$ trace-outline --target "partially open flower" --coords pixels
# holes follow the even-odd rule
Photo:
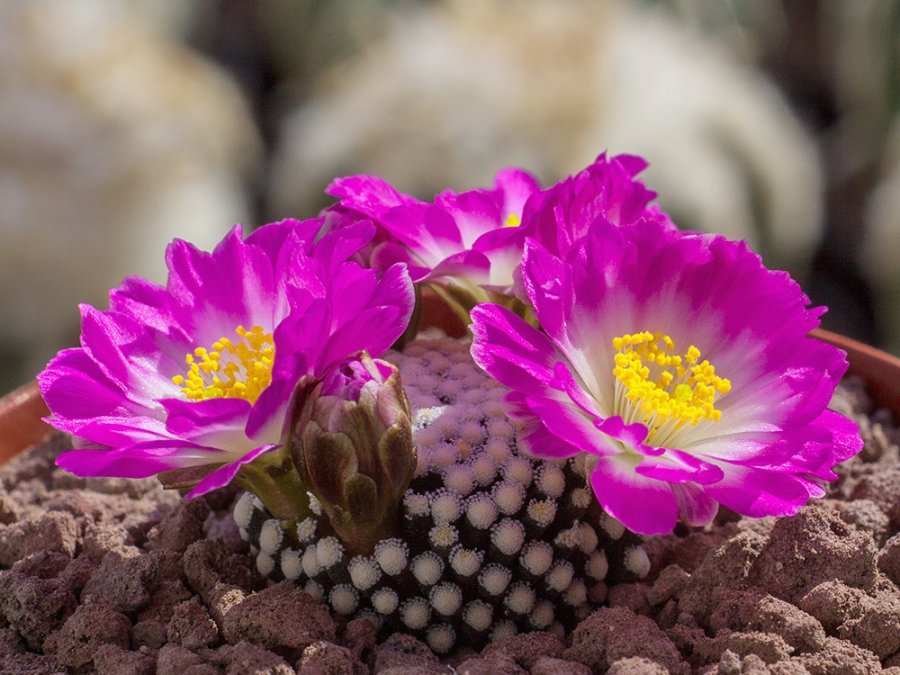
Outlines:
[[[414,302],[411,280],[402,264],[388,269],[381,276],[347,259],[372,239],[375,226],[363,221],[316,240],[322,221],[285,221],[264,226],[244,239],[236,226],[210,254],[177,239],[167,250],[169,277],[165,288],[133,277],[111,292],[109,311],[82,306],[82,347],[62,351],[39,377],[42,393],[52,413],[47,421],[77,438],[81,448],[60,455],[58,465],[81,476],[144,477],[179,469],[176,484],[193,486],[192,497],[227,484],[239,474],[275,512],[296,510],[297,504],[279,504],[265,496],[273,470],[286,480],[296,473],[285,465],[284,453],[268,454],[281,447],[290,399],[301,376],[320,377],[350,355],[364,349],[378,356],[406,329]],[[305,491],[292,489],[283,493],[305,500]],[[259,462],[274,465],[251,476]]]
[[[377,541],[390,536],[395,526],[403,495],[415,471],[416,459],[408,401],[396,367],[384,361],[374,360],[364,353],[336,367],[323,381],[310,380],[301,384],[296,397],[290,440],[290,451],[305,486],[316,496],[335,531],[350,553],[371,553]]]
[[[490,299],[489,291],[508,294],[513,284],[513,274],[521,260],[524,232],[520,227],[525,201],[540,188],[536,179],[526,172],[516,169],[505,169],[497,174],[494,188],[458,193],[446,191],[436,196],[433,203],[426,203],[400,193],[380,178],[372,176],[353,176],[336,179],[328,188],[329,193],[339,198],[338,209],[371,218],[385,231],[387,240],[375,247],[372,258],[374,265],[383,268],[394,262],[407,262],[414,282],[428,283],[449,294],[448,300],[466,310],[476,302]]]
[[[600,220],[615,225],[628,225],[647,219],[674,228],[673,224],[657,205],[651,203],[657,194],[648,189],[635,177],[647,167],[647,162],[638,156],[620,155],[609,158],[604,152],[594,162],[578,173],[532,196],[523,218],[523,226],[529,235],[541,242],[553,254],[564,257],[574,248],[593,222]]]
[[[718,502],[746,516],[788,515],[796,512],[811,496],[823,496],[822,482],[833,479],[832,467],[858,452],[863,444],[853,423],[825,407],[847,366],[843,352],[808,336],[823,310],[807,308],[808,299],[786,273],[768,271],[746,245],[714,236],[680,233],[664,223],[645,218],[639,225],[619,226],[597,218],[564,260],[533,239],[527,242],[522,268],[525,287],[543,332],[502,307],[484,304],[473,310],[473,357],[486,371],[514,390],[507,398],[530,431],[519,438],[534,455],[557,458],[586,454],[586,473],[603,508],[634,531],[649,534],[671,532],[680,513],[690,525],[706,524],[714,517]]]

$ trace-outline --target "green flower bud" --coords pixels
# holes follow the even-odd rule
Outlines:
[[[335,532],[350,554],[369,554],[378,540],[392,536],[402,499],[416,467],[416,451],[413,443],[409,405],[397,368],[386,362],[372,359],[364,352],[357,358],[343,363],[322,381],[301,383],[297,391],[289,441],[291,455],[299,473],[308,490],[317,497]]]

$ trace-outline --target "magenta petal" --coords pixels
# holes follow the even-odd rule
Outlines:
[[[523,261],[523,278],[526,292],[537,315],[542,328],[553,338],[564,335],[575,299],[575,293],[572,285],[571,268],[533,239],[526,240]]]
[[[779,516],[794,515],[806,502],[810,496],[804,481],[794,476],[773,471],[761,470],[750,466],[731,465],[724,467],[725,474],[723,480],[718,483],[705,486],[705,490],[709,496],[737,513],[750,517]]]
[[[683,483],[670,486],[676,498],[680,515],[689,526],[702,527],[712,522],[718,511],[718,503],[707,494],[702,487],[689,483]]]
[[[58,419],[70,419],[81,420],[117,414],[133,414],[136,406],[124,396],[122,390],[113,384],[82,349],[68,349],[60,352],[37,377],[43,398]]]
[[[669,534],[674,529],[678,516],[678,504],[670,486],[666,483],[637,475],[633,469],[633,460],[619,455],[609,457],[599,458],[590,478],[592,488],[605,511],[622,522],[629,530],[641,534]]]
[[[531,174],[518,168],[507,168],[498,172],[495,177],[495,188],[502,196],[502,212],[505,218],[509,214],[515,214],[520,220],[525,204],[530,196],[540,189],[540,182]]]
[[[296,241],[307,243],[309,250],[324,224],[324,218],[316,218],[301,221],[289,218],[276,222],[267,224],[257,229],[247,236],[245,240],[245,244],[259,247],[265,251],[270,260],[277,260],[281,252],[296,245],[287,242],[294,237]]]
[[[477,305],[471,312],[473,339],[471,349],[472,356],[476,363],[490,375],[508,387],[540,395],[553,377],[553,366],[560,356],[549,339],[510,310],[490,303]]]
[[[378,270],[384,270],[395,264],[400,263],[406,264],[413,282],[418,283],[429,274],[430,269],[419,265],[408,249],[395,242],[383,242],[375,247],[371,256],[372,267]]]
[[[511,392],[506,395],[506,401],[510,409],[510,416],[520,421],[521,427],[516,436],[521,448],[525,453],[537,457],[560,459],[576,456],[582,452],[581,448],[574,445],[550,432],[540,419],[536,416],[528,404],[527,398],[517,392]]]
[[[648,458],[635,468],[636,473],[646,477],[670,483],[682,483],[691,482],[703,485],[719,482],[724,476],[723,470],[718,466],[691,456],[687,453],[670,449],[657,456]]]
[[[187,438],[196,438],[206,430],[223,426],[242,429],[251,408],[250,402],[240,398],[214,398],[201,401],[186,401],[178,399],[164,399],[160,401],[168,415],[166,425],[167,430],[174,435]]]
[[[216,462],[226,455],[220,450],[174,439],[168,439],[134,444],[111,450],[70,450],[60,454],[56,461],[58,466],[79,476],[107,476],[127,478],[145,478],[166,470]]]
[[[548,398],[534,398],[528,397],[528,404],[530,408],[552,434],[581,449],[594,455],[603,456],[617,454],[621,449],[614,444],[612,437],[597,432],[592,419],[586,415],[570,401],[561,401]],[[535,447],[534,452],[540,454],[539,450]]]
[[[184,496],[188,499],[193,499],[230,484],[237,474],[242,466],[267,453],[279,447],[278,445],[270,444],[258,447],[250,451],[234,462],[226,464],[207,475],[189,492]]]
[[[334,179],[326,189],[326,193],[342,200],[344,205],[368,216],[377,219],[393,208],[407,204],[417,202],[412,198],[399,192],[379,177],[367,175],[357,175]]]
[[[474,250],[467,250],[449,256],[433,267],[431,271],[422,281],[429,281],[439,279],[445,279],[462,278],[477,284],[486,284],[490,278],[491,261],[482,252]]]

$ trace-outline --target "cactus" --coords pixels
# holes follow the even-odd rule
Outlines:
[[[459,642],[477,648],[487,641],[524,630],[567,630],[605,599],[608,583],[643,577],[649,570],[649,561],[638,537],[601,511],[585,483],[583,469],[575,461],[551,462],[519,455],[516,445],[517,426],[508,418],[503,386],[482,373],[471,361],[466,341],[418,338],[401,353],[391,352],[384,357],[396,364],[409,399],[411,428],[417,452],[415,474],[404,493],[394,530],[363,553],[352,551],[337,529],[323,498],[333,499],[335,493],[319,492],[310,502],[315,514],[288,530],[248,493],[235,506],[235,519],[256,556],[257,567],[263,575],[294,580],[342,616],[368,616],[384,631],[403,631],[423,638],[436,653],[447,653]]]

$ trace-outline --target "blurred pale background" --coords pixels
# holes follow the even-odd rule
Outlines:
[[[680,225],[747,239],[773,266],[791,270],[816,303],[830,306],[825,326],[900,352],[900,0],[203,0],[0,0],[0,384],[5,391],[31,378],[57,349],[77,343],[79,301],[105,307],[107,291],[128,274],[164,280],[164,244],[177,236],[210,248],[234,221],[253,227],[274,218],[311,216],[328,203],[321,191],[336,174],[377,172],[402,189],[426,199],[445,187],[461,189],[488,184],[497,168],[524,165],[548,184],[583,166],[602,150],[643,154],[652,164],[644,177]]]

